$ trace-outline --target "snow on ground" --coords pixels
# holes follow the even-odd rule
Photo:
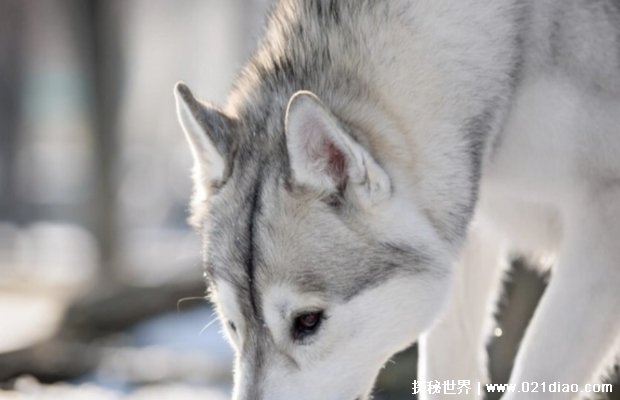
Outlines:
[[[100,365],[90,374],[76,381],[46,385],[29,376],[18,378],[13,391],[0,391],[0,399],[39,400],[189,400],[226,400],[230,398],[233,352],[222,336],[217,322],[205,327],[215,316],[209,307],[205,306],[179,313],[165,314],[139,324],[124,334],[122,339],[106,346]]]
[[[37,382],[33,377],[22,377],[17,381],[15,391],[0,391],[0,399],[7,400],[132,400],[228,400],[229,396],[223,390],[197,387],[185,384],[152,385],[141,388],[129,394],[120,393],[91,383],[78,385],[65,384],[43,385]]]

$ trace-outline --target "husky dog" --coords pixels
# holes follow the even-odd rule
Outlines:
[[[183,83],[176,86],[177,110],[195,161],[192,222],[204,236],[205,274],[222,323],[236,353],[234,400],[368,400],[378,371],[393,354],[419,339],[421,379],[487,381],[484,347],[507,251],[517,251],[539,257],[555,256],[551,280],[522,341],[510,382],[586,384],[603,368],[617,345],[620,329],[620,1],[614,0],[281,0],[274,6],[262,43],[240,75],[225,107],[220,108],[197,100]],[[507,393],[503,399],[569,399],[570,393]]]

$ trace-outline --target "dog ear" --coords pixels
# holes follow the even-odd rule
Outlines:
[[[345,132],[336,118],[312,92],[301,91],[292,95],[287,108],[285,120],[286,142],[294,183],[331,193],[343,190],[349,185],[354,185],[355,192],[365,194],[374,204],[390,194],[390,180],[387,174],[372,157],[369,152]]]
[[[179,81],[174,90],[176,101],[176,106],[178,118],[189,144],[194,161],[196,178],[200,179],[194,185],[202,185],[206,188],[214,183],[221,183],[226,179],[228,172],[229,159],[232,147],[232,139],[233,121],[223,113],[214,107],[205,104],[197,100],[187,86]]]
[[[234,133],[234,121],[217,109],[196,100],[189,88],[184,83],[177,83],[174,90],[178,118],[190,147],[194,162],[193,176],[194,190],[191,202],[191,215],[189,219],[190,224],[199,229],[202,224],[206,210],[206,201],[212,186],[222,184],[230,174],[232,152]]]

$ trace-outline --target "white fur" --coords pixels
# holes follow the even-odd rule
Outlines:
[[[614,350],[620,330],[620,296],[616,293],[620,283],[620,189],[618,179],[620,168],[620,113],[620,100],[601,99],[594,94],[585,93],[568,80],[550,76],[527,82],[523,85],[494,159],[488,165],[483,176],[478,212],[483,228],[491,232],[477,257],[468,257],[468,248],[479,245],[478,229],[474,228],[461,261],[468,273],[458,276],[454,296],[470,295],[453,301],[433,330],[427,333],[423,342],[422,376],[427,379],[455,378],[488,381],[483,344],[491,323],[489,305],[496,301],[498,276],[493,270],[502,270],[494,255],[497,241],[504,242],[521,251],[535,255],[552,255],[558,260],[552,272],[552,279],[521,344],[510,382],[559,382],[582,385],[591,382]],[[564,393],[513,393],[502,399],[569,399],[571,395]],[[610,182],[601,179],[607,172]],[[497,261],[492,266],[484,259]],[[483,310],[486,319],[479,320]],[[444,398],[440,395],[424,398]],[[482,276],[479,271],[488,270]]]
[[[620,329],[620,297],[617,292],[620,282],[620,180],[620,134],[620,99],[610,100],[582,91],[568,80],[546,77],[525,84],[508,125],[503,143],[483,180],[484,201],[481,205],[483,211],[487,207],[496,225],[515,245],[530,251],[548,250],[557,254],[558,261],[552,272],[552,279],[521,344],[510,382],[535,381],[557,381],[582,385],[592,380],[601,363],[614,348]],[[505,399],[550,399],[550,394],[524,394],[505,395]],[[521,224],[509,213],[498,212],[495,202],[507,205],[502,209],[509,210],[511,202],[520,212]],[[539,239],[539,243],[532,243],[527,236]],[[566,394],[557,394],[554,398],[568,398]],[[528,203],[532,211],[528,213]]]
[[[194,204],[202,204],[207,200],[209,184],[214,181],[220,181],[223,177],[226,166],[223,156],[217,151],[216,147],[212,142],[204,127],[200,126],[195,116],[191,111],[188,104],[184,101],[178,87],[183,84],[179,83],[175,88],[174,93],[175,94],[177,115],[189,145],[194,163],[193,171],[194,191],[192,202]]]
[[[470,229],[468,240],[456,266],[454,280],[446,306],[433,325],[420,339],[419,358],[420,356],[418,380],[425,382],[436,380],[441,382],[450,381],[469,380],[474,388],[477,382],[489,383],[489,375],[486,369],[488,359],[486,351],[487,339],[495,327],[491,316],[495,310],[495,301],[498,297],[501,284],[501,273],[506,264],[506,243],[502,243],[495,232],[491,231],[483,221],[475,221]],[[426,392],[421,392],[422,398],[435,399],[444,397],[443,393],[432,395]],[[472,392],[470,397],[475,397],[476,393]]]
[[[407,14],[386,22],[381,15],[370,15],[357,21],[365,65],[347,65],[370,87],[371,106],[355,99],[322,98],[323,103],[307,92],[298,93],[289,103],[286,123],[288,152],[294,177],[298,182],[326,191],[335,190],[320,160],[307,157],[319,139],[332,141],[347,157],[349,178],[359,186],[366,174],[379,190],[359,191],[370,198],[360,223],[372,239],[426,248],[442,265],[433,274],[405,275],[382,282],[344,303],[310,293],[300,293],[284,279],[259,288],[266,327],[276,349],[301,361],[299,370],[278,361],[267,367],[261,386],[264,399],[341,400],[366,399],[382,363],[425,331],[421,343],[421,377],[428,379],[468,379],[486,381],[485,335],[492,326],[490,316],[507,250],[557,257],[550,283],[521,344],[511,378],[512,383],[527,381],[584,384],[590,380],[617,343],[620,330],[620,163],[620,96],[616,80],[609,79],[609,87],[597,87],[590,82],[602,72],[582,58],[591,51],[575,45],[576,57],[568,60],[566,70],[546,65],[548,32],[543,27],[552,23],[551,6],[577,3],[554,0],[520,2],[477,0],[393,0],[394,9],[406,4]],[[484,144],[482,177],[478,183],[466,158],[471,144],[461,138],[464,121],[483,114],[491,103],[504,105]],[[288,332],[294,311],[320,306],[329,317],[310,345],[292,345]],[[474,203],[477,194],[475,220],[462,248],[461,241],[444,239],[436,222],[450,220],[454,213],[468,213],[465,205]],[[283,57],[286,30],[274,28],[266,34],[273,45],[262,48],[257,55],[258,64]],[[258,75],[250,71],[228,106],[233,111],[258,86]],[[363,145],[352,140],[335,121],[330,111],[345,121],[354,121],[365,128]],[[235,399],[246,400],[250,382],[249,369],[239,360]],[[219,295],[222,315],[242,325],[234,305],[235,295]],[[522,80],[514,94],[510,78],[517,51],[523,51]],[[335,37],[326,44],[332,54],[352,56],[344,37]],[[214,148],[197,142],[196,130],[180,109],[180,119],[194,148]],[[308,208],[304,221],[323,222],[334,215],[316,212],[326,207]],[[515,393],[503,400],[551,398],[549,394]],[[527,7],[531,24],[524,28],[516,17],[520,6]],[[578,32],[596,39],[595,22]],[[282,14],[294,12],[295,3],[284,1]],[[516,49],[517,30],[523,31],[523,49]],[[232,339],[243,353],[243,336]],[[345,227],[334,224],[334,233],[346,232]],[[569,399],[568,394],[556,394],[556,399]],[[444,227],[456,236],[458,228]],[[600,47],[597,58],[608,54]]]
[[[342,154],[346,162],[344,173],[349,183],[355,185],[361,198],[372,205],[376,204],[387,198],[390,193],[390,181],[387,175],[362,146],[355,142],[339,127],[337,122],[324,107],[315,95],[307,91],[301,91],[293,95],[288,105],[286,115],[286,127],[287,143],[293,176],[298,183],[310,186],[322,191],[333,192],[337,190],[337,183],[329,173],[328,155],[323,153],[325,144],[329,143]]]
[[[438,282],[431,286],[417,279],[392,279],[373,290],[369,290],[345,304],[326,304],[324,300],[316,299],[293,291],[289,288],[273,287],[266,294],[264,305],[267,324],[274,334],[276,345],[293,355],[301,364],[301,370],[291,370],[288,365],[272,365],[266,379],[264,397],[273,400],[291,399],[291,393],[295,393],[295,398],[302,400],[311,399],[337,400],[344,399],[366,398],[371,391],[378,367],[382,365],[397,351],[410,344],[411,338],[410,332],[419,331],[428,325],[437,308],[434,298],[434,291],[445,290],[448,281]],[[289,342],[289,320],[283,320],[279,311],[283,308],[289,312],[298,309],[306,309],[317,305],[326,308],[327,317],[318,336],[311,345],[299,346]],[[424,313],[416,313],[415,318],[400,319],[402,310],[424,309]],[[376,298],[384,299],[377,303]]]
[[[244,318],[237,304],[235,290],[232,285],[223,280],[218,282],[217,289],[212,288],[211,293],[211,301],[217,305],[216,309],[219,320],[230,343],[234,346],[237,351],[240,351],[242,345],[241,341],[242,337],[234,332],[230,328],[230,323],[234,324],[238,333],[245,330],[245,323]]]

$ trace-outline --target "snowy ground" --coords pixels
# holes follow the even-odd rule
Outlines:
[[[7,400],[119,400],[193,400],[228,400],[229,396],[222,390],[195,386],[184,384],[150,385],[136,390],[130,393],[123,393],[93,384],[85,384],[75,385],[65,384],[43,385],[28,377],[23,377],[17,383],[16,391],[8,392],[0,391],[0,399]]]
[[[205,400],[224,400],[230,398],[232,351],[219,332],[220,327],[217,322],[205,327],[215,316],[206,305],[186,312],[166,314],[137,325],[124,336],[112,339],[106,347],[101,363],[93,373],[77,381],[46,385],[41,384],[31,377],[25,376],[17,380],[14,391],[0,391],[0,399],[109,400],[125,399],[138,400],[146,399]]]

